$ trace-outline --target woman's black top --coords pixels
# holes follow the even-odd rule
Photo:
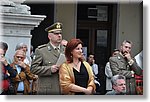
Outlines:
[[[84,64],[81,62],[80,71],[79,73],[74,67],[73,69],[75,80],[75,85],[81,86],[82,87],[87,88],[89,77],[87,70]],[[84,95],[84,93],[82,92],[77,92],[74,94],[79,95]]]

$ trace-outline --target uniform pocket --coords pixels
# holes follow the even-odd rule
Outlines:
[[[122,62],[121,62],[118,64],[119,68],[119,69],[124,70],[126,69],[126,64]]]

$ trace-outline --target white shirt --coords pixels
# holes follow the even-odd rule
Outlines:
[[[17,91],[24,91],[24,84],[22,80],[21,82],[19,82],[18,86]],[[15,65],[17,70],[18,75],[21,71],[21,67],[20,67],[17,65]]]
[[[60,50],[60,45],[57,47],[50,42],[50,43],[54,49],[59,48]]]
[[[96,64],[94,64],[90,67],[92,67],[92,70],[95,76],[96,75],[98,74],[98,65]]]

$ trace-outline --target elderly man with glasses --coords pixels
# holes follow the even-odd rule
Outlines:
[[[13,79],[15,91],[15,94],[20,94],[18,95],[23,94],[27,95],[32,93],[30,83],[29,79],[30,80],[36,81],[38,78],[38,76],[33,74],[30,72],[30,68],[29,65],[28,65],[24,63],[25,55],[26,55],[24,51],[22,50],[16,50],[16,52],[14,56],[14,60],[12,64],[11,62],[10,66],[14,68],[17,73],[16,77],[14,78]]]

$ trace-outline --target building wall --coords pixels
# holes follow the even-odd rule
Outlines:
[[[116,48],[118,48],[123,40],[128,39],[126,40],[130,40],[134,43],[133,44],[132,54],[135,55],[140,52],[143,48],[143,30],[142,13],[142,7],[139,6],[141,6],[140,3],[128,3],[126,4],[119,4],[117,9],[118,15],[117,19],[118,18],[117,28],[116,44]],[[76,37],[76,32],[77,14],[77,5],[74,3],[60,3],[55,5],[55,21],[59,21],[63,23],[64,26],[63,31],[63,38],[68,40],[74,37]]]
[[[118,13],[119,11],[119,16],[118,21],[119,19],[118,26],[118,36],[119,40],[115,42],[120,42],[116,44],[120,44],[124,39],[131,40],[133,43],[133,47],[132,51],[133,55],[137,54],[139,52],[143,49],[143,33],[142,28],[143,30],[142,14],[142,7],[140,7],[140,5],[136,3],[134,4],[135,3],[130,4],[132,3],[128,4],[120,4],[118,10],[119,8]],[[121,45],[116,45],[119,46]]]
[[[67,40],[71,40],[69,39],[76,37],[76,24],[77,20],[75,19],[77,19],[76,10],[76,4],[74,3],[57,3],[59,4],[55,4],[55,9],[54,13],[55,11],[54,17],[54,21],[59,21],[63,23],[63,38]]]

